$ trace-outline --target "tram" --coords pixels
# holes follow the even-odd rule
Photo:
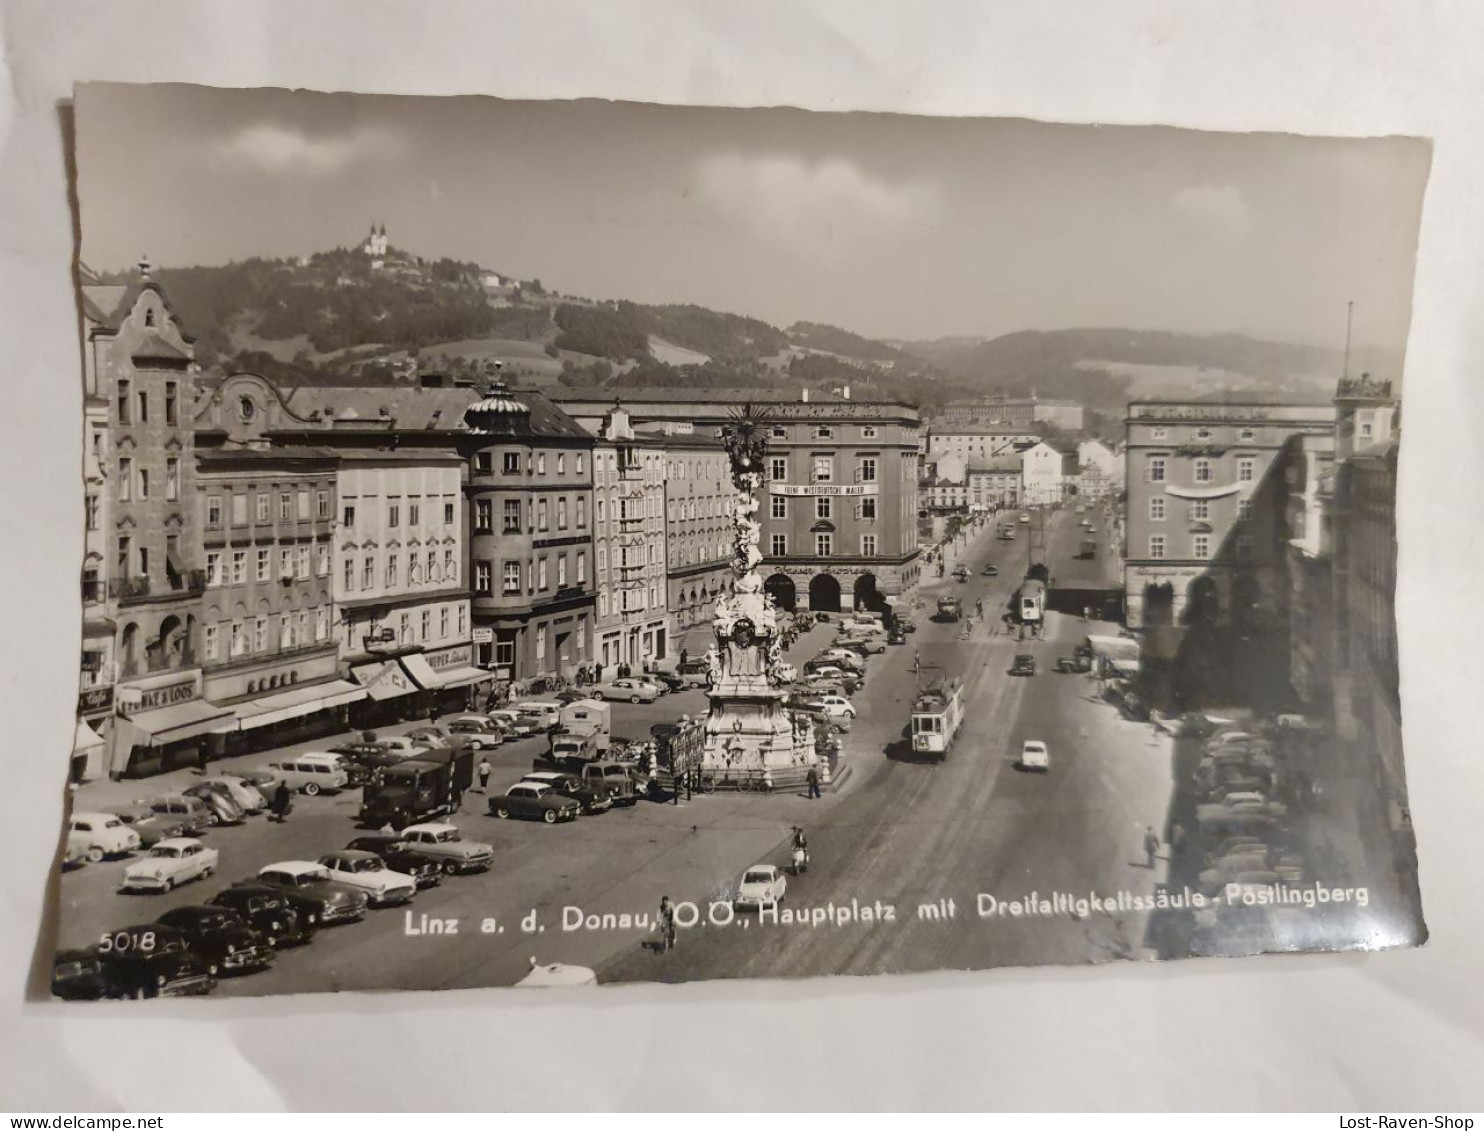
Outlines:
[[[959,681],[940,677],[919,688],[913,704],[911,719],[912,747],[915,754],[936,755],[940,761],[946,756],[963,722],[962,688]]]

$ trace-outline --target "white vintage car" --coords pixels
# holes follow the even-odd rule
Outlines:
[[[86,843],[86,853],[88,860],[96,863],[110,857],[126,856],[140,848],[140,836],[114,814],[99,812],[74,812],[71,818],[68,833],[75,834]]]
[[[416,882],[412,876],[388,868],[381,857],[369,851],[341,850],[322,856],[318,862],[329,871],[331,878],[364,891],[372,906],[388,906],[409,902],[416,893]]]
[[[756,909],[778,906],[786,897],[787,878],[777,866],[759,863],[747,869],[742,878],[733,904],[737,910]]]
[[[202,879],[212,874],[218,865],[219,851],[194,838],[178,837],[158,841],[145,857],[131,864],[125,869],[122,891],[139,891],[167,892],[177,885],[193,879]]]

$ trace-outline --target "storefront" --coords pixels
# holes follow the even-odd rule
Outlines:
[[[426,712],[442,714],[472,710],[478,706],[486,692],[486,687],[494,678],[494,673],[482,670],[471,663],[470,645],[458,645],[453,647],[406,655],[401,658],[401,663],[423,691],[422,703]]]
[[[151,775],[184,766],[204,766],[208,753],[208,735],[233,722],[233,712],[202,699],[203,680],[201,670],[168,673],[115,686],[116,712],[110,740],[109,774],[114,777],[135,777]]]
[[[350,707],[368,696],[368,689],[348,681],[335,679],[311,685],[293,687],[288,690],[231,705],[235,723],[224,731],[223,753],[231,755],[280,747],[309,739],[350,730]]]
[[[78,717],[70,771],[70,779],[74,784],[98,779],[108,773],[108,740],[114,703],[114,690],[112,685],[85,688],[79,695],[77,713]]]
[[[421,710],[420,687],[396,658],[351,665],[350,678],[367,692],[366,697],[349,705],[349,718],[352,729],[363,729],[417,718]]]

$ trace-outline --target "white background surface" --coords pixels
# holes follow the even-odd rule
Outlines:
[[[893,1107],[1478,1110],[1484,1070],[1484,978],[1480,978],[1480,799],[1484,794],[1477,688],[1484,686],[1478,589],[1481,504],[1481,264],[1484,248],[1484,7],[1460,2],[1256,2],[798,3],[154,3],[0,0],[5,72],[0,94],[0,334],[5,352],[0,454],[6,537],[0,560],[3,863],[0,884],[0,1109],[58,1111],[723,1107]],[[1431,945],[1413,952],[864,979],[607,989],[574,997],[485,992],[188,1002],[151,1010],[70,1008],[22,1000],[57,831],[75,691],[81,527],[78,318],[68,269],[74,246],[57,106],[84,79],[378,91],[862,109],[1361,135],[1404,133],[1436,139],[1407,368],[1400,601],[1407,752]]]

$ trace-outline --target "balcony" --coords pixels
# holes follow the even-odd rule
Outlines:
[[[169,570],[164,584],[153,582],[148,576],[116,578],[108,583],[109,593],[117,600],[125,603],[151,599],[203,593],[206,587],[207,573],[201,568],[183,571]]]

